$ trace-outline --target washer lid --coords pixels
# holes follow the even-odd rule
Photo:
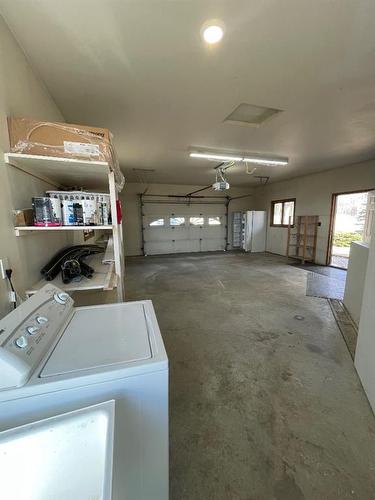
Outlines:
[[[98,368],[122,363],[129,363],[152,358],[149,336],[149,328],[146,316],[146,311],[142,303],[123,303],[94,307],[90,307],[77,310],[47,362],[40,376],[46,377],[66,374],[84,370]]]
[[[111,492],[113,461],[113,441],[114,433],[115,401],[112,400],[58,415],[0,432],[0,468],[1,472],[0,497],[9,500],[27,499],[32,500],[73,499],[97,499],[108,500],[112,497]]]

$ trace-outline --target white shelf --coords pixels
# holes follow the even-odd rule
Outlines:
[[[113,225],[101,225],[99,226],[54,226],[50,227],[38,226],[19,226],[15,227],[16,236],[20,236],[24,233],[26,234],[30,232],[61,231],[73,231],[96,230],[100,230],[113,231]]]
[[[95,189],[108,190],[108,182],[109,166],[107,162],[99,161],[71,159],[72,158],[53,157],[38,155],[31,155],[19,153],[6,153],[4,156],[5,163],[9,164],[60,188],[61,187],[83,186],[86,189]]]
[[[107,263],[107,264],[115,261],[114,256],[113,240],[113,236],[110,236],[108,240],[104,256],[102,260],[103,263]]]
[[[100,259],[104,258],[108,261],[105,265],[100,261],[98,266],[94,266],[99,272],[90,280],[83,278],[81,282],[64,285],[59,277],[54,281],[56,285],[67,291],[90,290],[104,290],[117,288],[117,301],[124,301],[124,288],[123,284],[124,274],[124,265],[122,227],[117,221],[116,203],[118,196],[115,180],[115,175],[107,162],[82,159],[76,159],[38,155],[31,155],[19,153],[5,153],[4,158],[5,163],[49,184],[53,188],[62,189],[76,187],[80,187],[88,191],[92,191],[109,193],[111,205],[113,225],[101,226],[63,226],[53,227],[19,226],[14,228],[16,236],[43,234],[47,231],[57,234],[62,231],[88,231],[92,230],[110,233],[113,237],[113,248],[108,248],[105,257],[101,254]],[[34,293],[47,282],[40,280],[27,293]]]
[[[102,264],[103,254],[101,253],[87,258],[85,261],[89,265],[95,269],[95,273],[91,279],[83,277],[79,282],[72,281],[71,283],[67,284],[62,283],[61,274],[60,272],[54,280],[48,282],[44,279],[41,279],[30,288],[24,292],[29,296],[35,294],[38,290],[48,283],[50,283],[67,292],[75,292],[89,290],[113,290],[117,285],[117,277],[114,271],[114,264]]]

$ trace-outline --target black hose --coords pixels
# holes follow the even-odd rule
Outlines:
[[[85,246],[86,245],[78,245],[74,246],[66,247],[61,250],[55,254],[41,270],[41,274],[48,274],[50,271],[56,264],[66,253],[66,252],[81,248]]]
[[[62,261],[69,257],[72,257],[76,252],[80,251],[89,252],[85,254],[87,255],[94,253],[105,252],[102,247],[95,245],[77,245],[75,246],[67,247],[58,252],[41,270],[41,274],[45,276],[46,280],[49,281],[55,278],[59,272],[61,268]]]
[[[41,271],[47,281],[51,281],[57,276],[65,262],[70,259],[78,259],[92,254],[104,252],[104,250],[102,247],[95,245],[78,245],[76,246],[68,247],[59,252],[50,260],[48,264],[43,267]]]
[[[92,278],[94,273],[94,269],[86,264],[86,263],[80,260],[80,262],[79,260],[81,270],[81,274],[87,278]]]
[[[61,275],[62,281],[65,285],[66,284],[70,283],[71,279],[69,273],[67,269],[62,269],[61,271]]]
[[[74,279],[80,277],[81,273],[81,269],[80,262],[76,259],[72,258],[70,259],[65,261],[61,267],[62,279],[65,284],[69,283]]]

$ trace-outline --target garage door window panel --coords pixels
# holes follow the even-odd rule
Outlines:
[[[209,217],[208,220],[208,225],[211,226],[217,226],[221,225],[221,218],[219,217]]]
[[[164,226],[165,223],[164,218],[154,218],[156,219],[152,219],[149,223],[149,226],[152,227],[157,227]]]
[[[185,224],[185,217],[176,216],[172,216],[171,218],[170,216],[170,226],[175,227],[180,226],[184,226]]]
[[[204,224],[204,218],[200,216],[192,216],[194,217],[190,217],[189,221],[190,225],[197,226],[203,226]]]

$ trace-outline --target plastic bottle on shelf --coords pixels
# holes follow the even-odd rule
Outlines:
[[[57,222],[55,216],[50,197],[32,197],[32,204],[34,216],[34,226],[41,226],[50,227],[59,226],[62,222]]]
[[[74,193],[73,196],[73,207],[74,221],[74,225],[84,225],[83,204],[83,200],[80,198],[82,197],[81,193]]]
[[[70,225],[75,225],[74,210],[74,200],[72,195],[65,195],[63,200],[62,201],[62,202],[63,225],[72,226]]]
[[[51,203],[52,211],[52,216],[54,221],[57,225],[61,225],[62,223],[62,205],[60,197],[58,194],[54,193],[55,194],[49,195]]]
[[[84,198],[83,202],[84,206],[84,224],[87,225],[96,225],[97,223],[97,204],[96,199],[93,193],[84,193]]]
[[[109,223],[109,217],[108,204],[106,199],[104,195],[97,195],[99,210],[99,216],[100,224],[103,225],[108,225]]]

